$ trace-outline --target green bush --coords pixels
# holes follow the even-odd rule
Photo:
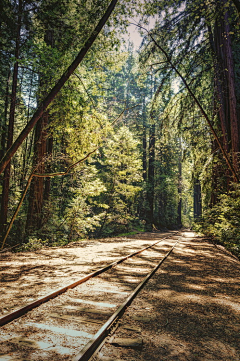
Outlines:
[[[20,246],[17,250],[18,251],[35,251],[40,249],[47,245],[47,242],[37,238],[33,237],[34,238],[29,238],[28,242]]]
[[[204,216],[202,222],[195,226],[195,229],[201,230],[205,234],[212,237],[217,241],[222,244],[228,249],[236,255],[240,257],[240,185],[234,185],[233,189],[227,194],[222,194],[219,198],[218,203],[211,208]]]

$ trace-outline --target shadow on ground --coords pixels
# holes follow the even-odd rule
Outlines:
[[[122,360],[155,361],[170,361],[174,360],[183,361],[240,361],[240,311],[239,280],[240,262],[229,256],[204,239],[187,237],[190,233],[185,232],[186,237],[176,248],[157,273],[142,291],[124,316],[127,322],[139,326],[142,330],[141,336],[145,342],[142,350],[123,350],[119,351]],[[120,266],[101,276],[108,283],[116,282],[127,290],[133,289],[142,278],[150,264],[155,265],[157,258],[161,259],[162,255],[170,248],[165,244],[154,247],[160,256],[151,258],[143,253],[136,257],[133,264],[141,273],[131,270],[131,260],[125,265]],[[38,278],[38,282],[45,282],[47,277],[53,277],[55,272],[59,272],[59,264],[48,266],[44,265],[44,273],[40,266],[22,266],[22,272],[29,277]],[[137,245],[133,247],[129,244],[120,249],[117,246],[108,253],[109,261],[123,256],[138,249]],[[61,272],[65,272],[68,277],[71,272],[76,273],[65,254],[65,264],[62,264]],[[86,270],[90,271],[103,267],[103,262],[97,259]],[[6,282],[22,277],[17,271],[18,267],[12,270],[12,276]],[[153,242],[158,238],[160,234],[150,234]],[[58,255],[64,257],[64,249],[60,249]],[[98,257],[104,254],[104,250],[98,253]],[[76,260],[75,266],[79,263],[80,259]],[[7,273],[6,265],[3,271]]]

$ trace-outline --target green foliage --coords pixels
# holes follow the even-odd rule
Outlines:
[[[60,186],[59,180],[55,179],[52,188],[53,191],[49,203],[45,208],[44,218],[45,220],[43,225],[39,231],[35,232],[35,237],[43,239],[49,244],[54,244],[59,240],[66,242],[88,236],[117,234],[138,226],[137,215],[137,198],[141,188],[141,162],[138,147],[138,142],[126,126],[119,129],[113,132],[104,145],[86,164],[81,166],[72,174],[64,179]],[[61,187],[63,197],[59,197],[59,187]],[[48,213],[51,206],[51,215]],[[53,203],[53,198],[58,200]]]
[[[85,235],[93,233],[96,229],[100,227],[103,218],[105,214],[103,210],[109,207],[105,204],[102,204],[96,201],[102,193],[106,191],[106,188],[102,182],[97,176],[97,172],[94,166],[90,165],[84,167],[81,173],[77,173],[80,179],[76,181],[71,191],[72,195],[72,199],[64,212],[64,217],[65,221],[63,223],[65,234],[67,233],[68,241],[77,238],[83,238]]]
[[[25,242],[21,250],[36,250],[45,245],[65,244],[73,239],[117,234],[128,235],[142,230],[147,218],[146,213],[153,211],[150,227],[172,227],[178,224],[178,203],[182,199],[182,224],[190,226],[193,220],[193,178],[201,180],[204,212],[209,206],[213,193],[219,201],[207,215],[206,225],[209,233],[235,251],[239,252],[239,196],[237,188],[227,195],[221,157],[217,154],[211,154],[213,148],[211,136],[198,108],[181,83],[176,78],[164,55],[143,29],[144,42],[139,54],[135,54],[130,43],[122,51],[120,39],[129,22],[129,17],[137,14],[141,24],[147,24],[149,15],[155,16],[155,24],[150,33],[156,41],[167,53],[186,80],[217,128],[215,100],[213,59],[208,35],[217,22],[219,10],[215,2],[191,1],[151,1],[119,0],[114,13],[81,64],[49,107],[49,123],[44,131],[49,138],[53,136],[53,152],[43,159],[46,172],[63,172],[71,164],[79,160],[94,149],[98,149],[94,155],[66,176],[52,178],[49,196],[45,201],[41,214],[41,227],[24,236],[27,213],[27,197],[13,228],[9,241],[13,243],[19,238]],[[37,104],[53,86],[84,43],[109,3],[108,0],[87,1],[44,0],[40,2],[26,1],[22,19],[21,44],[19,64],[19,82],[17,98],[16,126],[14,137],[27,123]],[[0,9],[0,123],[3,149],[6,145],[5,134],[9,112],[9,98],[12,80],[8,78],[9,69],[13,69],[17,16],[17,7],[7,0],[3,0]],[[9,218],[14,211],[32,168],[34,153],[34,137],[30,135],[12,162],[11,189],[9,207]],[[230,32],[234,42],[235,76],[239,80],[239,38],[235,30]],[[236,15],[229,2],[225,8],[231,12],[230,20],[233,25]],[[212,184],[212,173],[220,169],[216,184]],[[150,143],[151,136],[154,137],[154,153]],[[143,159],[146,163],[143,183]],[[237,96],[239,104],[240,91],[237,85]],[[116,123],[118,115],[123,113]]]
[[[223,194],[219,196],[219,200],[211,209],[207,211],[202,222],[195,225],[196,229],[201,231],[209,236],[211,236],[218,242],[222,244],[236,255],[240,256],[240,186],[235,184],[233,186],[233,190],[228,193],[230,194]]]
[[[103,193],[101,199],[101,203],[107,204],[108,208],[105,212],[105,216],[100,229],[101,234],[106,235],[121,233],[128,229],[137,218],[137,198],[141,189],[140,185],[142,180],[141,167],[141,161],[138,146],[138,142],[130,131],[126,126],[122,126],[108,140],[107,145],[101,152],[101,157],[98,161],[99,174],[108,191]]]
[[[44,241],[40,239],[36,238],[32,237],[34,238],[30,238],[27,243],[25,243],[21,246],[17,248],[17,251],[23,252],[26,251],[36,251],[46,246],[47,245],[47,241]]]
[[[49,201],[44,210],[44,223],[40,230],[36,232],[38,236],[47,241],[49,245],[55,244],[59,241],[68,242],[74,239],[79,239],[93,233],[96,229],[100,227],[101,221],[104,216],[104,211],[108,206],[99,202],[98,199],[102,193],[106,191],[105,186],[99,178],[95,166],[90,164],[79,166],[70,176],[68,176],[62,180],[61,188],[62,190],[62,197],[59,197],[59,182],[54,181],[53,188],[53,192]],[[58,201],[53,202],[55,194]],[[49,209],[51,209],[51,214],[49,214]]]
[[[154,198],[155,196],[155,226],[159,227],[160,229],[166,227],[170,228],[177,225],[177,221],[178,195],[178,189],[177,185],[178,179],[178,158],[179,160],[178,151],[179,151],[177,142],[174,144],[175,139],[172,136],[171,142],[165,143],[162,136],[157,143],[156,149],[157,151],[157,155],[155,163],[155,188],[154,186],[155,193]]]

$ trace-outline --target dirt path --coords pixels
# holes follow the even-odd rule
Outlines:
[[[192,232],[184,232],[182,240],[174,251],[154,277],[141,292],[126,313],[122,322],[130,327],[119,327],[116,334],[102,350],[100,359],[104,361],[134,360],[143,361],[186,360],[197,361],[240,361],[240,299],[239,295],[240,267],[240,262],[224,251],[221,247],[217,247],[203,239],[195,236]],[[86,241],[66,247],[15,254],[9,253],[0,255],[1,279],[1,309],[3,314],[24,304],[39,296],[49,292],[63,284],[67,284],[84,274],[144,246],[165,235],[157,233],[148,233],[129,238],[122,238],[94,241]],[[117,337],[143,341],[143,347],[117,347]]]
[[[168,236],[172,233],[146,233],[134,236],[130,238],[125,237],[111,238],[96,240],[89,240],[72,243],[64,247],[46,248],[33,252],[9,253],[0,253],[0,315],[3,315],[20,307],[63,286],[71,283],[80,278],[84,275],[102,267],[126,255],[152,243],[160,237]]]
[[[240,361],[240,265],[239,261],[228,255],[221,247],[217,248],[212,244],[201,238],[197,237],[191,232],[184,232],[183,242],[180,243],[158,272],[143,290],[124,316],[123,323],[133,325],[139,331],[128,332],[120,327],[116,334],[115,338],[139,338],[143,340],[143,348],[139,350],[130,349],[108,345],[102,351],[111,358],[102,358],[108,361],[118,360],[157,361],[171,361],[175,360],[182,361]]]

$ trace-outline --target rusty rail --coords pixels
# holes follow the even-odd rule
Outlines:
[[[125,311],[130,305],[134,299],[148,281],[156,272],[162,264],[172,252],[175,247],[179,241],[179,239],[167,253],[157,265],[143,280],[128,297],[124,302],[116,311],[106,322],[94,336],[92,340],[90,340],[80,353],[73,358],[72,361],[88,361],[104,340],[109,334],[113,325],[117,320],[121,318]]]
[[[79,285],[100,274],[108,270],[121,263],[127,259],[132,257],[138,254],[172,236],[171,234],[167,236],[140,250],[126,256],[100,269],[93,272],[74,282],[55,291],[34,301],[23,307],[4,316],[0,317],[0,327],[20,317],[25,314],[29,311],[50,300],[55,298],[60,295],[64,293],[68,290],[74,288]],[[177,233],[179,232],[174,232]]]

